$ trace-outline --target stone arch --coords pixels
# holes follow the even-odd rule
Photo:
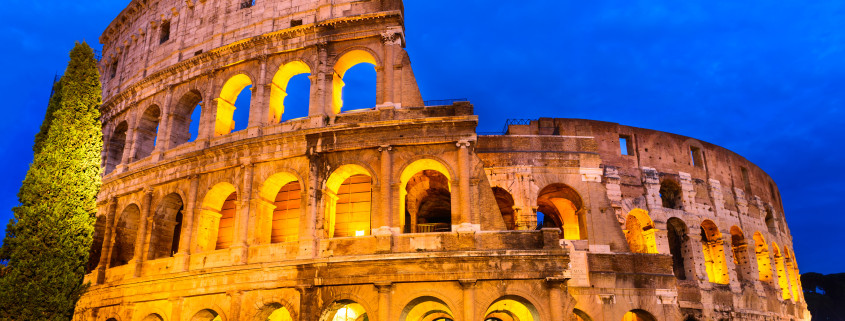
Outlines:
[[[665,178],[661,180],[659,193],[662,203],[662,207],[666,208],[677,209],[682,209],[683,205],[682,198],[682,190],[678,182],[673,179],[669,178]]]
[[[151,234],[148,254],[148,259],[152,260],[169,257],[173,256],[179,249],[179,243],[182,236],[183,217],[185,209],[183,199],[178,193],[170,193],[161,200],[158,205],[154,214],[151,228]]]
[[[687,226],[684,221],[675,217],[671,217],[667,222],[667,237],[669,245],[670,253],[673,259],[673,270],[675,277],[679,280],[686,280],[688,276],[691,276],[693,272],[691,267],[695,266],[693,257],[689,242],[689,234]]]
[[[352,48],[341,54],[334,64],[334,70],[332,98],[332,110],[334,114],[338,114],[341,112],[343,105],[342,92],[345,85],[343,78],[348,70],[352,67],[359,64],[364,63],[372,64],[377,69],[380,65],[376,58],[377,55],[367,48]]]
[[[323,311],[319,320],[322,321],[364,321],[369,319],[367,313],[368,309],[363,304],[358,301],[348,300],[337,300],[328,305]]]
[[[573,309],[574,320],[577,321],[593,321],[593,319],[585,312],[581,310],[576,308],[577,309]]]
[[[196,244],[198,252],[209,251],[227,248],[231,243],[234,237],[234,223],[238,201],[238,194],[236,188],[231,183],[223,182],[215,185],[207,192],[200,206],[201,213],[197,233]]]
[[[251,318],[251,320],[256,321],[291,321],[295,320],[291,311],[288,307],[279,303],[269,303],[260,308],[254,317]]]
[[[451,230],[452,216],[452,205],[451,194],[452,176],[450,170],[443,162],[430,158],[420,158],[406,165],[400,175],[400,209],[405,213],[401,222],[407,233],[426,232],[445,232]],[[423,220],[426,223],[418,223]]]
[[[748,279],[751,274],[751,268],[748,253],[748,244],[743,232],[738,226],[735,225],[730,228],[731,238],[731,247],[733,255],[733,261],[735,263],[738,281],[742,282]]]
[[[97,216],[94,225],[93,240],[89,254],[89,259],[86,268],[86,274],[95,270],[99,264],[101,258],[105,234],[107,226],[107,217],[106,213],[101,215]]]
[[[270,243],[297,242],[300,216],[303,206],[302,197],[303,189],[302,180],[296,175],[291,172],[286,171],[273,174],[264,181],[259,189],[259,196],[264,205],[258,208],[260,220],[259,227],[261,231],[259,235],[259,243]]]
[[[772,270],[771,258],[770,257],[769,248],[763,235],[759,231],[754,234],[753,238],[755,243],[755,253],[758,270],[758,279],[765,284],[773,285],[774,281]]]
[[[195,109],[200,108],[201,114],[199,118],[202,118],[202,108],[203,100],[202,95],[199,90],[191,89],[183,94],[172,107],[170,127],[170,147],[174,147],[194,140],[198,137],[192,137],[190,132],[195,123],[199,128],[201,119],[194,119]]]
[[[146,317],[141,320],[143,321],[164,321],[164,320],[160,315],[156,313],[153,313],[146,316]]]
[[[226,81],[222,87],[219,95],[217,99],[217,112],[214,129],[215,136],[222,136],[230,133],[235,129],[234,113],[236,108],[235,105],[238,97],[241,92],[248,87],[254,85],[250,77],[244,73],[237,73]]]
[[[766,212],[764,220],[766,226],[767,226],[768,230],[771,235],[777,235],[777,226],[772,209],[768,206],[765,206],[765,212]]]
[[[515,202],[511,193],[504,189],[498,186],[492,187],[492,190],[495,198],[503,220],[508,230],[516,230],[516,223],[517,219],[515,215],[515,211],[514,208]]]
[[[134,258],[136,241],[138,237],[138,230],[141,218],[140,208],[134,204],[130,204],[123,209],[115,227],[114,238],[114,242],[112,246],[110,267],[122,266],[128,263]]]
[[[284,102],[287,95],[287,89],[289,81],[295,76],[303,74],[311,74],[312,70],[307,63],[300,60],[295,60],[281,65],[273,78],[271,83],[269,123],[277,123],[281,121],[285,110]]]
[[[430,296],[420,296],[407,303],[400,314],[399,321],[433,321],[442,318],[446,318],[454,320],[454,313],[446,302],[436,297]]]
[[[781,250],[776,242],[772,242],[772,246],[777,274],[778,286],[780,287],[783,300],[787,300],[791,298],[791,293],[790,286],[786,269],[784,257],[781,253]]]
[[[109,138],[109,142],[108,144],[105,164],[104,169],[105,174],[109,174],[121,163],[126,145],[128,127],[128,123],[125,121],[120,121],[112,132],[112,134]]]
[[[652,314],[647,311],[640,309],[635,309],[626,313],[623,317],[622,321],[656,321],[656,318]]]
[[[514,295],[507,295],[499,298],[489,305],[484,315],[483,320],[494,319],[498,319],[502,321],[541,321],[540,314],[535,305],[523,297]]]
[[[216,311],[212,309],[203,309],[194,314],[189,321],[227,321],[221,314]]]
[[[654,254],[658,253],[655,234],[656,230],[654,223],[646,210],[635,208],[629,212],[626,221],[625,235],[631,251],[635,253],[645,253]]]
[[[701,240],[703,247],[703,251],[708,278],[711,283],[725,284],[729,284],[729,277],[725,257],[724,244],[721,233],[713,221],[709,220],[704,220],[701,225]]]
[[[537,200],[538,212],[543,214],[543,220],[541,221],[538,213],[538,227],[545,228],[557,228],[561,229],[561,238],[572,240],[586,239],[586,224],[585,211],[583,207],[583,202],[579,193],[569,186],[561,183],[553,183],[540,190]]]
[[[800,286],[800,278],[794,256],[794,252],[793,254],[788,247],[784,246],[783,249],[784,254],[785,262],[786,273],[789,279],[791,287],[792,292],[791,293],[794,301],[799,301],[800,295],[799,284]]]
[[[135,159],[142,159],[152,154],[155,147],[162,115],[160,107],[157,105],[152,105],[145,109],[140,118],[136,128],[136,136]]]
[[[372,200],[372,183],[374,179],[372,172],[360,165],[348,164],[335,169],[326,181],[326,191],[325,233],[328,238],[369,235],[371,232],[370,227]]]

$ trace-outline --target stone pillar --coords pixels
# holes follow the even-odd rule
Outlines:
[[[167,87],[167,89],[164,101],[164,106],[161,106],[158,132],[156,134],[156,140],[155,147],[152,153],[152,161],[157,162],[163,158],[163,154],[170,146],[170,138],[172,131],[172,126],[173,118],[171,114],[173,109],[172,104],[172,99],[173,85]]]
[[[241,315],[241,311],[243,292],[241,291],[232,291],[227,293],[230,299],[230,303],[229,320],[242,320]]]
[[[379,147],[381,166],[380,170],[379,193],[378,207],[375,212],[377,214],[373,216],[373,224],[372,235],[390,235],[399,233],[399,229],[397,225],[398,220],[395,216],[393,205],[393,200],[395,197],[392,193],[391,187],[393,182],[392,177],[392,157],[391,153],[392,147],[388,145]]]
[[[320,203],[318,196],[320,192],[318,180],[319,169],[313,157],[309,164],[309,172],[307,184],[303,188],[303,192],[307,191],[303,198],[308,204],[303,208],[304,212],[303,218],[300,222],[299,248],[298,259],[315,258],[318,252],[317,224],[319,211],[318,207]]]
[[[459,149],[458,152],[458,174],[460,209],[459,212],[460,214],[458,222],[452,224],[458,223],[459,227],[454,230],[480,230],[480,222],[473,221],[471,215],[471,202],[470,181],[471,175],[469,150],[470,142],[466,141],[461,141],[456,144]]]
[[[390,316],[391,295],[392,285],[390,282],[384,282],[382,283],[375,283],[374,285],[379,293],[378,302],[378,313],[376,321],[384,321],[393,320]]]
[[[114,197],[110,199],[107,215],[107,222],[102,245],[100,261],[96,269],[97,273],[95,284],[103,284],[105,281],[105,272],[110,262],[111,254],[113,247],[113,239],[116,220],[117,198]]]
[[[252,87],[252,97],[250,107],[248,130],[249,130],[248,137],[255,137],[259,135],[261,127],[269,124],[269,106],[265,98],[267,91],[268,84],[266,75],[267,71],[267,65],[268,55],[263,55],[259,57],[259,70],[257,78]]]
[[[152,222],[152,211],[151,209],[152,205],[153,189],[151,188],[145,191],[142,203],[143,208],[139,220],[139,227],[135,243],[133,259],[129,263],[134,265],[134,277],[140,277],[142,268],[145,259],[144,250],[146,248],[145,244],[148,238],[148,228]]]
[[[217,88],[216,81],[217,72],[212,72],[207,76],[208,82],[206,91],[203,95],[203,101],[200,105],[202,109],[200,124],[198,132],[198,136],[196,141],[206,141],[214,137],[214,132],[216,123],[217,111],[216,96],[217,98]],[[203,143],[207,146],[207,142]]]
[[[309,108],[309,116],[333,116],[332,105],[332,92],[333,94],[332,82],[335,75],[332,66],[328,65],[328,59],[327,44],[324,42],[316,44],[317,52],[317,60],[318,64],[314,70],[316,78],[312,84],[312,99]]]
[[[232,258],[234,264],[246,264],[248,256],[248,245],[250,218],[251,213],[250,208],[250,202],[253,198],[252,187],[252,181],[254,165],[248,160],[243,160],[241,168],[242,176],[242,195],[239,195],[238,208],[238,212],[236,217],[235,234],[232,249]]]
[[[475,302],[475,288],[477,281],[476,279],[460,279],[459,282],[463,290],[462,292],[463,294],[463,321],[474,321],[475,319],[474,311],[476,303]]]
[[[182,310],[182,306],[184,299],[183,297],[173,297],[169,299],[169,300],[171,304],[171,315],[170,320],[173,321],[180,321],[181,319]]]
[[[174,271],[188,271],[190,263],[191,246],[195,231],[196,222],[199,210],[196,202],[199,179],[199,175],[189,175],[190,186],[188,190],[187,198],[183,213],[182,230],[178,252],[174,256]]]
[[[558,321],[564,321],[563,298],[563,292],[562,287],[565,283],[567,279],[559,278],[546,278],[546,281],[549,288],[549,304],[551,320]]]
[[[662,200],[659,193],[660,187],[659,175],[656,169],[647,167],[642,167],[642,175],[643,183],[646,189],[646,199],[649,211],[654,211],[654,210],[663,208],[662,204]]]

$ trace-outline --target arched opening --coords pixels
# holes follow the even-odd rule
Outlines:
[[[768,207],[766,207],[765,212],[766,210],[765,222],[770,234],[773,235],[777,235],[777,231],[776,224],[772,209]]]
[[[659,191],[663,207],[673,209],[682,209],[681,189],[679,184],[675,181],[671,179],[665,179],[661,181],[661,182]]]
[[[149,248],[148,258],[152,260],[169,257],[173,256],[178,251],[179,241],[181,237],[182,217],[183,217],[184,205],[182,198],[177,193],[172,193],[163,198],[156,210],[154,215],[151,229],[152,231]]]
[[[308,114],[308,104],[310,97],[310,81],[309,77],[312,72],[306,63],[299,61],[293,61],[281,66],[273,78],[271,85],[270,108],[270,123],[277,123],[284,120],[307,116]]]
[[[234,131],[238,131],[246,128],[248,124],[249,112],[250,107],[252,82],[249,77],[243,74],[239,74],[230,78],[223,86],[217,101],[217,115],[215,123],[215,136],[219,136],[226,135]]]
[[[173,111],[171,120],[170,147],[175,147],[188,142],[192,142],[196,140],[198,136],[199,129],[202,111],[202,98],[200,92],[196,90],[191,90],[183,95],[176,103],[173,107]]]
[[[208,309],[204,309],[196,313],[190,320],[191,321],[222,321],[222,318],[216,311]]]
[[[760,232],[755,232],[753,237],[755,244],[755,253],[758,270],[758,274],[759,280],[766,284],[773,285],[773,275],[770,256],[768,246],[764,237]]]
[[[717,226],[711,220],[705,220],[701,226],[701,239],[707,274],[710,282],[720,284],[729,284],[729,278],[725,256],[722,235]]]
[[[333,303],[329,307],[323,314],[320,321],[368,321],[369,319],[366,311],[363,306],[353,301],[344,300]]]
[[[445,302],[437,298],[429,296],[424,296],[413,300],[407,304],[400,314],[399,321],[427,321],[450,320],[454,320],[453,312]]]
[[[737,226],[732,226],[730,230],[731,234],[731,244],[734,263],[735,263],[738,281],[742,282],[750,279],[751,272],[748,251],[747,241],[741,229]]]
[[[104,168],[105,175],[111,172],[121,163],[126,143],[126,138],[128,127],[127,121],[121,121],[115,128],[112,135],[110,137],[107,149],[108,151]]]
[[[667,220],[667,235],[670,251],[673,261],[673,273],[678,280],[687,280],[687,266],[693,266],[693,264],[688,264],[687,261],[691,259],[688,243],[689,239],[687,227],[683,221],[677,218],[673,217]]]
[[[653,222],[649,216],[648,211],[636,208],[630,211],[626,220],[626,227],[625,232],[627,241],[632,252],[637,253],[647,253],[654,254],[658,253],[655,234],[656,230]]]
[[[800,297],[800,293],[799,288],[800,278],[793,254],[787,247],[784,247],[785,266],[787,274],[789,278],[791,287],[793,300],[798,301]]]
[[[558,228],[562,230],[561,239],[575,240],[586,239],[586,228],[583,205],[580,195],[572,188],[564,184],[555,183],[543,188],[540,192],[537,200],[538,210],[538,228]]]
[[[164,320],[160,315],[153,313],[155,314],[151,314],[145,317],[142,321],[164,321]]]
[[[107,215],[99,215],[96,219],[94,226],[93,242],[89,254],[89,258],[88,262],[86,266],[86,274],[94,271],[99,264],[101,258],[105,232],[107,225]]]
[[[574,309],[573,311],[574,319],[576,321],[592,321],[592,319],[588,314],[583,311],[578,309]]]
[[[234,235],[234,223],[236,214],[238,195],[234,186],[229,183],[218,183],[206,194],[200,207],[201,211],[196,238],[196,252],[209,251],[228,248],[232,243]]]
[[[252,320],[257,321],[294,321],[288,309],[280,304],[276,303],[272,303],[266,305],[260,309],[258,313]]]
[[[344,165],[333,172],[327,181],[325,231],[327,238],[363,236],[370,235],[371,204],[372,200],[372,178],[367,170],[357,165]]]
[[[352,100],[347,107],[347,109],[353,108],[370,107],[370,99],[373,108],[375,105],[375,82],[375,70],[378,66],[376,59],[369,52],[362,50],[352,50],[339,58],[335,65],[334,69],[335,73],[333,79],[333,98],[332,102],[333,112],[336,114],[340,113],[344,106],[344,101],[348,99]],[[366,64],[371,66],[361,66],[356,68],[350,73],[350,77],[346,77],[348,72],[359,64]],[[349,80],[350,90],[343,91]],[[345,92],[353,92],[356,94],[351,98]],[[367,97],[365,92],[373,93]],[[372,84],[368,86],[363,83]],[[370,68],[372,71],[367,74]],[[365,79],[373,79],[368,81]]]
[[[622,321],[657,321],[649,312],[643,310],[635,309],[637,310],[632,310],[626,313],[623,317]]]
[[[113,248],[111,252],[111,258],[110,267],[115,267],[124,265],[133,259],[134,255],[135,247],[140,219],[140,210],[137,205],[131,204],[124,209],[119,218],[115,230]]]
[[[786,269],[784,258],[779,247],[778,247],[777,243],[773,242],[772,246],[774,253],[774,257],[777,274],[778,284],[781,289],[782,293],[782,299],[787,300],[791,298],[791,293],[790,286]]]
[[[152,154],[155,147],[161,118],[161,109],[156,105],[152,105],[146,109],[141,117],[137,128],[136,155],[135,159],[142,159]]]
[[[497,300],[489,306],[484,315],[485,315],[484,320],[497,319],[503,321],[540,321],[539,314],[535,307],[529,302],[523,298],[515,296],[507,296]]]
[[[274,201],[275,208],[273,212],[273,217],[271,235],[271,243],[297,242],[298,238],[302,190],[299,181],[294,181],[284,185],[278,192]]]
[[[405,211],[406,221],[405,230],[410,233],[445,232],[451,231],[451,201],[450,182],[446,175],[436,170],[423,170],[413,175],[405,185]]]
[[[504,222],[508,230],[516,230],[516,220],[514,208],[515,203],[513,197],[509,192],[502,188],[497,186],[492,188],[493,192],[495,198]]]

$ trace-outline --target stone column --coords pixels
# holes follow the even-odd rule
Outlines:
[[[206,141],[214,137],[217,113],[217,103],[216,105],[217,89],[216,81],[217,72],[212,72],[207,76],[208,82],[206,91],[203,95],[203,101],[200,105],[202,109],[197,141]],[[205,144],[207,147],[207,141]]]
[[[563,294],[562,287],[565,283],[567,279],[559,278],[546,278],[547,285],[549,289],[549,304],[551,320],[560,321],[564,320],[563,301]]]
[[[181,297],[173,297],[169,299],[169,300],[171,304],[171,313],[170,320],[173,321],[179,321],[181,320],[182,308],[182,304],[185,298]]]
[[[101,254],[99,263],[96,269],[97,273],[96,284],[103,284],[105,281],[105,272],[110,262],[111,253],[113,248],[113,238],[116,221],[117,197],[112,197],[108,207],[106,227],[104,233]]]
[[[459,212],[460,214],[458,223],[459,227],[458,230],[462,230],[466,229],[471,230],[478,230],[479,222],[473,222],[471,215],[471,210],[470,206],[471,202],[470,185],[470,178],[471,174],[469,154],[468,149],[471,143],[467,141],[461,141],[456,144],[459,149],[458,152],[458,177],[460,208]]]
[[[267,65],[268,55],[263,55],[259,57],[259,70],[257,78],[251,89],[252,93],[250,108],[248,130],[248,137],[255,137],[259,135],[261,127],[269,124],[269,106],[266,101],[265,96],[267,92],[268,83],[266,79]]]
[[[229,312],[230,320],[241,320],[241,311],[243,292],[241,291],[232,291],[227,293],[230,298],[230,310]]]
[[[153,162],[157,162],[163,158],[163,153],[170,147],[170,137],[172,130],[172,97],[173,85],[167,87],[167,89],[164,101],[164,106],[160,106],[160,115],[158,132],[156,134],[156,140],[155,147],[152,153],[153,157],[152,158]]]
[[[379,193],[379,199],[378,206],[373,217],[373,226],[372,235],[384,235],[399,234],[399,229],[396,223],[398,221],[395,215],[393,204],[394,195],[392,195],[391,187],[393,182],[392,177],[392,157],[391,153],[392,147],[388,145],[384,145],[379,147],[381,166],[380,170]]]
[[[374,285],[379,293],[378,302],[378,315],[376,321],[385,321],[392,320],[390,317],[390,307],[392,284],[389,282],[384,282],[382,283],[375,283]]]
[[[133,268],[135,277],[140,277],[145,257],[144,253],[145,243],[148,237],[148,226],[152,220],[151,213],[153,190],[151,187],[145,191],[142,203],[141,217],[139,219],[139,226],[136,238],[133,257],[129,264],[134,266]]]
[[[174,256],[174,271],[188,271],[190,263],[191,246],[195,230],[194,226],[199,212],[196,202],[199,179],[199,175],[189,175],[190,186],[188,190],[187,198],[183,213],[182,228],[178,252]]]
[[[475,288],[477,281],[476,279],[460,279],[459,282],[463,290],[463,321],[475,321],[474,309],[476,304],[475,301]]]
[[[328,64],[328,59],[327,45],[324,41],[316,45],[317,51],[317,60],[318,64],[314,71],[315,78],[312,84],[312,98],[309,107],[309,116],[333,116],[332,107],[332,95],[333,91],[332,84],[334,73],[333,67]]]
[[[309,164],[309,172],[307,184],[303,187],[303,191],[308,193],[304,195],[303,199],[307,201],[307,205],[303,209],[304,213],[303,218],[300,222],[299,247],[298,258],[303,259],[316,257],[318,250],[318,239],[316,233],[318,217],[319,212],[318,207],[320,203],[317,196],[321,192],[319,188],[318,177],[319,170],[314,160],[315,156]]]
[[[248,246],[250,218],[251,213],[250,208],[250,202],[253,198],[252,187],[252,181],[254,165],[248,160],[244,160],[241,167],[242,177],[242,195],[239,195],[238,212],[236,217],[235,236],[232,248],[232,257],[234,264],[246,264],[248,255]]]

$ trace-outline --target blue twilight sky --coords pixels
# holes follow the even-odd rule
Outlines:
[[[845,173],[841,164],[845,157],[845,25],[845,1],[750,0],[740,1],[667,0],[571,1],[408,0],[406,4],[407,46],[424,99],[470,98],[480,116],[479,131],[499,131],[507,118],[565,117],[602,120],[687,135],[726,147],[742,155],[768,172],[780,186],[796,254],[801,272],[845,273],[845,247],[841,246],[845,216],[841,207],[845,196]],[[0,63],[5,76],[0,79],[5,105],[0,150],[4,165],[0,189],[0,229],[4,229],[31,158],[31,144],[43,118],[53,76],[67,65],[67,55],[75,40],[86,40],[96,47],[99,34],[129,1],[77,0],[22,1],[0,12],[0,42],[5,45]],[[373,98],[363,97],[361,107]],[[352,80],[348,89],[358,85]]]

